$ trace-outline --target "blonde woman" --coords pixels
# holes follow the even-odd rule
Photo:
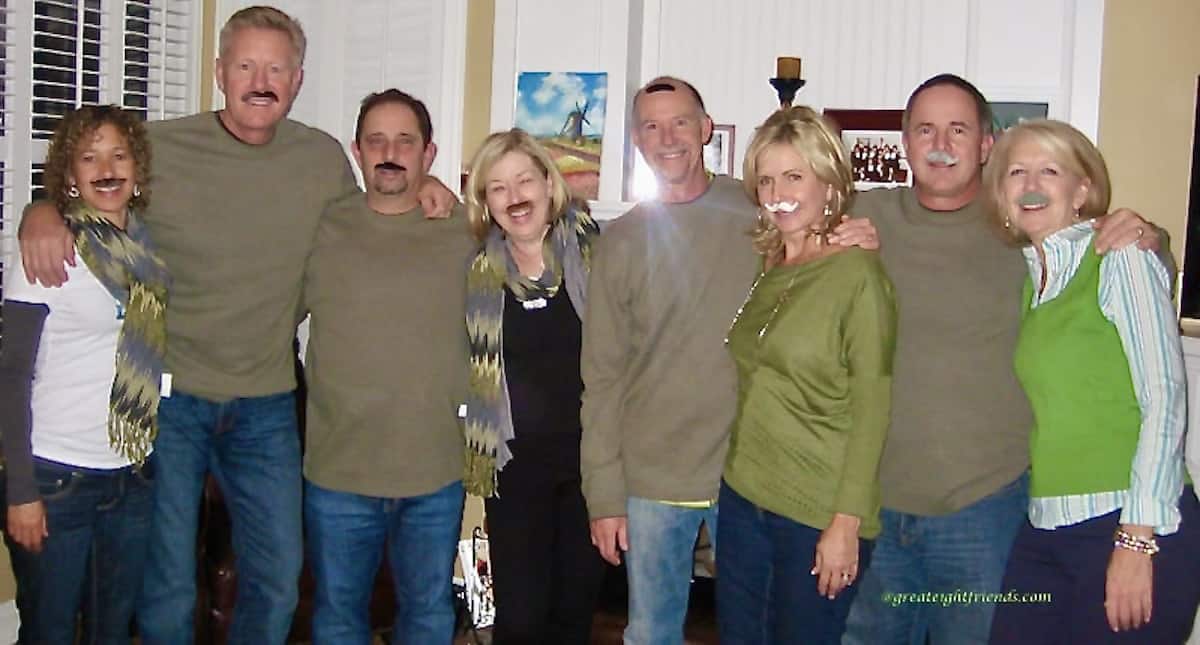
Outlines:
[[[828,235],[846,210],[853,189],[852,170],[837,134],[825,119],[805,106],[776,111],[759,127],[746,152],[743,179],[746,192],[761,211],[753,243],[763,259],[763,268],[732,324],[727,342],[739,370],[739,400],[719,500],[721,512],[717,544],[717,598],[721,641],[731,643],[839,643],[856,587],[851,586],[868,566],[871,540],[880,531],[878,469],[888,421],[896,313],[891,285],[875,253],[828,243]]]
[[[1102,643],[1175,644],[1186,640],[1200,596],[1200,506],[1184,479],[1183,437],[1186,418],[1186,387],[1181,348],[1168,273],[1152,253],[1129,246],[1100,255],[1095,251],[1093,219],[1106,214],[1111,186],[1103,158],[1087,137],[1066,123],[1035,119],[1006,132],[992,152],[984,177],[984,196],[1006,238],[1022,247],[1031,274],[1024,289],[1024,312],[1015,355],[1015,370],[1034,410],[1035,424],[1030,437],[1031,469],[1029,515],[1012,548],[1001,589],[1045,596],[997,606],[991,636],[992,643]]]
[[[468,491],[485,498],[496,607],[494,643],[546,643],[586,645],[590,640],[592,614],[604,566],[590,539],[588,516],[580,482],[581,328],[593,239],[599,231],[584,202],[569,200],[566,184],[547,152],[523,131],[516,129],[489,135],[475,156],[466,194],[470,225],[482,248],[472,262],[468,280],[467,324],[471,350],[471,376],[467,423],[467,463],[464,481]]]

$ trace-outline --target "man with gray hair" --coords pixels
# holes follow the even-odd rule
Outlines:
[[[323,209],[341,196],[359,190],[340,144],[326,133],[286,118],[302,84],[305,37],[298,22],[272,7],[250,7],[234,13],[221,31],[215,77],[227,101],[222,110],[147,125],[154,152],[153,201],[143,218],[174,280],[167,325],[168,346],[153,459],[157,490],[146,573],[137,615],[143,643],[192,643],[195,600],[197,514],[205,475],[210,471],[221,485],[232,519],[233,545],[238,567],[237,602],[227,642],[259,645],[285,642],[297,600],[297,583],[302,561],[300,440],[297,430],[293,341],[301,304],[304,268]],[[27,276],[50,285],[61,284],[70,237],[54,209],[39,205],[29,210],[22,223],[21,242]],[[447,191],[435,181],[426,188],[448,204]]]
[[[1012,364],[1022,312],[1021,294],[1028,272],[1019,249],[1003,244],[978,198],[993,139],[991,110],[983,94],[966,79],[942,73],[923,82],[910,95],[903,118],[903,143],[914,178],[913,186],[859,193],[852,209],[879,232],[881,258],[895,288],[899,316],[890,425],[880,469],[882,529],[850,615],[844,645],[963,645],[987,642],[994,608],[990,598],[999,592],[1007,556],[1028,504],[1029,433],[1034,419]],[[1098,222],[1097,251],[1102,252],[1140,240],[1148,248],[1159,246],[1154,227],[1124,208]],[[928,602],[929,594],[944,594],[953,600],[944,604]]]

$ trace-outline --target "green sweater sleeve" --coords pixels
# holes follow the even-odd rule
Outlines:
[[[582,401],[581,419],[583,428],[581,447],[581,472],[583,492],[591,519],[625,515],[626,495],[622,449],[621,407],[625,394],[625,376],[632,352],[630,345],[631,325],[620,295],[625,292],[623,270],[626,265],[621,259],[615,236],[607,235],[599,239],[594,255],[590,274],[581,353],[581,373],[585,388]]]
[[[880,269],[866,273],[844,322],[843,350],[850,377],[851,431],[845,449],[844,468],[834,502],[834,511],[862,518],[872,517],[879,507],[878,473],[888,425],[891,399],[892,361],[895,347],[896,317],[895,302],[891,284]]]

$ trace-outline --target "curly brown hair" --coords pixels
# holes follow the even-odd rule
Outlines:
[[[141,194],[131,199],[129,208],[140,211],[148,204],[151,160],[151,149],[143,123],[137,114],[114,105],[99,106],[83,106],[64,116],[56,129],[47,151],[43,177],[43,182],[48,194],[62,213],[67,210],[79,199],[69,197],[67,191],[71,184],[68,179],[77,148],[82,141],[89,137],[102,125],[111,124],[124,136],[132,153],[135,165],[135,182]]]

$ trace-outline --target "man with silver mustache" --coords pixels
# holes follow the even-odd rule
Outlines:
[[[980,595],[998,593],[1009,550],[1027,507],[1028,436],[1033,416],[1012,368],[1021,310],[1020,301],[1026,270],[1020,251],[1001,242],[978,199],[984,166],[993,143],[991,110],[981,92],[968,81],[948,73],[925,80],[909,97],[904,114],[902,139],[914,177],[912,186],[859,193],[851,210],[877,228],[882,261],[894,284],[899,313],[890,427],[881,465],[882,527],[842,642],[848,644],[907,644],[960,645],[987,642],[994,606]],[[1096,249],[1101,252],[1136,242],[1145,249],[1161,246],[1158,229],[1124,208],[1097,222]],[[947,603],[923,603],[904,594],[949,593]],[[1170,253],[1159,253],[1173,271]]]

